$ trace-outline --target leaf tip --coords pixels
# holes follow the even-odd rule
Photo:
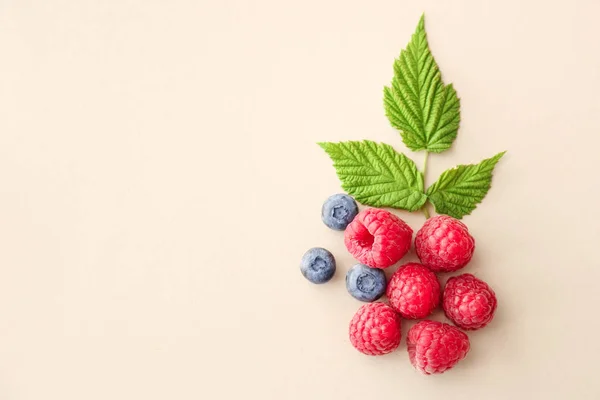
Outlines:
[[[500,160],[506,153],[508,151],[504,150],[506,151],[503,151],[495,155],[493,158],[496,162]]]

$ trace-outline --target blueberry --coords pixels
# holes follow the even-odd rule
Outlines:
[[[331,279],[335,273],[336,269],[336,263],[334,257],[328,250],[321,248],[312,248],[303,255],[300,266],[303,276],[311,282],[317,284],[325,283]]]
[[[386,287],[386,277],[382,269],[371,268],[366,265],[360,263],[353,266],[346,274],[346,287],[349,293],[355,298],[361,301],[370,302],[377,300],[385,293]]]
[[[358,208],[357,204],[353,198],[345,194],[336,194],[329,197],[324,203],[322,207],[322,220],[326,226],[332,229],[339,230],[345,230],[347,226],[354,218],[358,213]]]

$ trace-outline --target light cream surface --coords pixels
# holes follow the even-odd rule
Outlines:
[[[0,400],[316,399],[600,399],[599,360],[600,300],[598,149],[600,145],[600,23],[600,2],[590,1],[276,1],[3,0],[0,11]],[[314,142],[359,139],[382,141],[406,151],[382,112],[382,87],[391,80],[393,60],[408,41],[421,13],[425,11],[431,47],[447,82],[453,82],[462,100],[462,125],[452,151],[430,157],[429,184],[446,168],[509,151],[497,167],[492,190],[479,208],[465,219],[477,241],[476,255],[465,271],[475,273],[493,286],[500,300],[496,318],[488,328],[471,334],[472,352],[454,370],[436,377],[421,377],[409,365],[404,339],[397,353],[373,359],[355,352],[347,338],[348,323],[360,304],[345,293],[344,274],[354,262],[343,246],[342,233],[331,231],[320,222],[320,206],[326,197],[341,190],[330,161]],[[316,245],[331,249],[338,261],[338,273],[330,283],[316,287],[303,279],[297,265],[304,251]],[[416,229],[424,222],[421,214],[397,213]],[[411,155],[421,166],[422,154]]]

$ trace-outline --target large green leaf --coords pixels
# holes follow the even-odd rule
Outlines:
[[[434,204],[436,211],[441,214],[446,214],[459,219],[466,215],[470,214],[483,199],[487,193],[491,186],[492,174],[495,166],[506,152],[502,152],[492,157],[484,160],[477,164],[461,165],[445,171],[435,183],[427,189],[427,195],[430,202]]]
[[[460,101],[452,85],[444,85],[439,69],[429,48],[425,29],[423,16],[420,20],[416,30],[407,48],[400,52],[400,57],[394,62],[394,76],[390,87],[384,87],[384,100],[385,112],[392,126],[400,130],[403,141],[409,149],[416,151],[423,150],[438,153],[448,149],[456,137],[460,121]]]
[[[350,141],[337,143],[326,142],[319,144],[328,154],[333,161],[338,176],[342,183],[342,188],[362,204],[377,207],[387,207],[398,208],[413,211],[419,209],[426,201],[424,190],[423,176],[417,169],[413,161],[386,144],[380,144],[370,141]]]

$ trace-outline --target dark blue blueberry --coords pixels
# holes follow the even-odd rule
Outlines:
[[[324,203],[322,207],[322,220],[326,226],[332,229],[339,230],[345,230],[347,226],[354,218],[358,213],[358,208],[357,204],[353,198],[345,194],[336,194],[329,197]]]
[[[370,302],[377,300],[385,293],[386,287],[386,277],[383,270],[369,267],[363,264],[356,264],[346,273],[346,287],[349,293],[355,298],[361,301]]]
[[[300,266],[303,276],[311,282],[317,284],[325,283],[331,279],[335,273],[336,269],[336,263],[334,257],[328,250],[321,248],[312,248],[303,255]]]

